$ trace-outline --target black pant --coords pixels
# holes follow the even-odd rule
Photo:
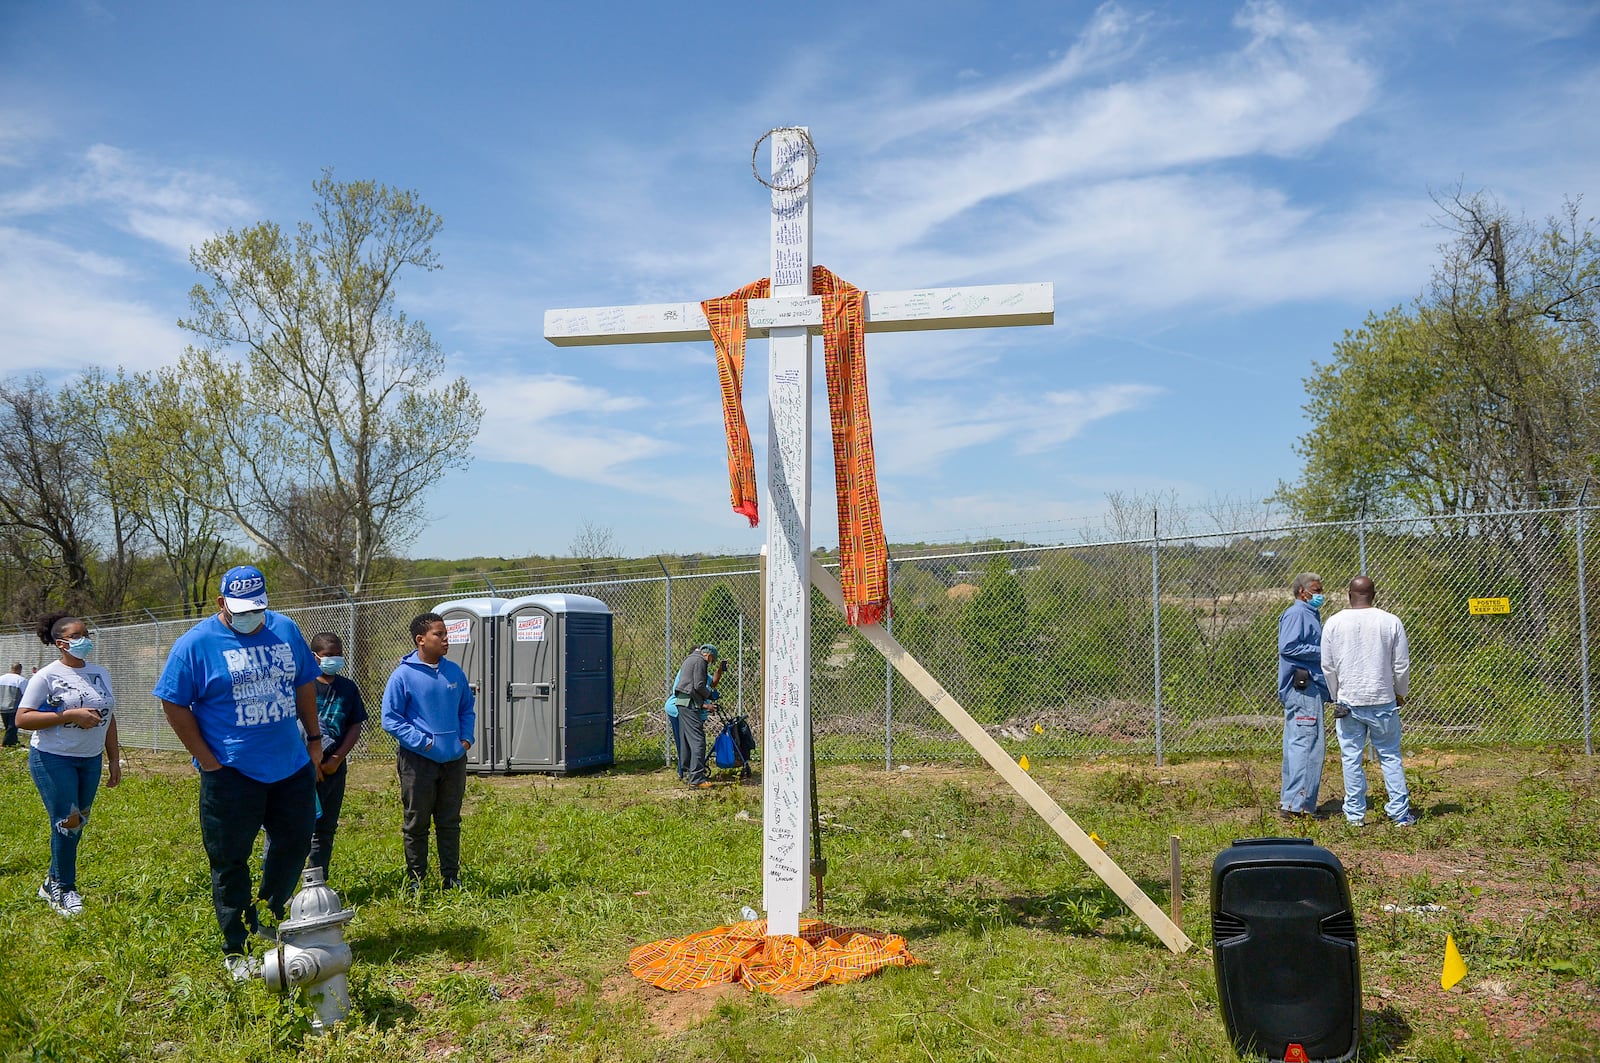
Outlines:
[[[402,833],[406,870],[413,879],[421,879],[427,872],[429,828],[431,821],[436,838],[441,876],[446,880],[458,879],[460,871],[460,837],[461,811],[466,785],[466,756],[441,764],[403,748],[398,751],[397,764],[403,811]]]
[[[0,716],[3,717],[4,731],[3,746],[9,747],[18,745],[19,738],[18,731],[15,723],[16,711],[4,711]]]
[[[304,868],[315,823],[315,773],[309,762],[304,768],[278,783],[261,783],[228,766],[201,775],[199,808],[202,838],[211,868],[213,902],[226,953],[244,953],[248,935],[243,913],[253,905],[249,860],[258,833],[264,828],[269,840],[263,863],[259,895],[280,918]]]
[[[344,798],[348,773],[348,764],[342,760],[337,770],[317,784],[317,794],[322,814],[317,818],[312,838],[307,866],[320,868],[327,882],[334,838]]]

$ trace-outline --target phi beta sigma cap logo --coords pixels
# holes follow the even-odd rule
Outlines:
[[[231,569],[221,578],[220,591],[230,612],[245,612],[267,608],[267,599],[264,576],[258,568],[251,566],[239,566]]]

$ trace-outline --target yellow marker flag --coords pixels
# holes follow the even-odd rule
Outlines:
[[[1026,772],[1030,770],[1030,766],[1028,758],[1025,754],[1019,758],[1018,763],[1019,767]]]
[[[1453,939],[1453,935],[1447,934],[1447,938],[1441,978],[1441,987],[1446,990],[1450,989],[1465,977],[1467,969],[1463,959]]]
[[[1042,725],[1036,723],[1033,729],[1034,733],[1042,735],[1044,732]]]
[[[1088,837],[1104,851],[1108,844],[1095,832],[1091,831]]]

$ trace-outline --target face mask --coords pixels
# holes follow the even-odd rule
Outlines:
[[[67,640],[67,652],[74,657],[81,660],[87,660],[94,650],[94,641],[90,638],[86,636]]]
[[[1325,600],[1323,593],[1316,593],[1308,600],[1308,604],[1315,610],[1320,610]]]
[[[243,634],[250,634],[260,629],[264,622],[264,610],[244,613],[235,613],[231,614],[230,626],[237,632]]]
[[[341,656],[329,656],[321,658],[319,663],[322,673],[326,675],[333,675],[342,672],[345,666],[345,659]]]

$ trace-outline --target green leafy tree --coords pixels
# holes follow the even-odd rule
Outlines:
[[[721,687],[730,698],[741,682],[745,691],[750,692],[756,689],[761,666],[759,618],[746,615],[743,627],[742,677],[736,670],[741,666],[740,641],[741,637],[740,618],[743,611],[727,583],[718,580],[702,595],[691,625],[690,638],[694,646],[709,644],[717,646],[727,670]]]
[[[1347,520],[1362,511],[1405,510],[1426,515],[1520,509],[1513,517],[1487,516],[1469,530],[1517,543],[1512,561],[1527,592],[1515,623],[1530,645],[1545,638],[1551,598],[1550,577],[1540,558],[1554,548],[1560,528],[1538,510],[1586,480],[1600,456],[1600,243],[1575,200],[1538,228],[1484,196],[1457,196],[1440,202],[1443,225],[1452,232],[1426,289],[1411,308],[1374,316],[1335,347],[1333,362],[1317,368],[1307,383],[1312,431],[1299,442],[1307,466],[1299,484],[1280,492],[1303,517]]]
[[[214,581],[234,549],[226,537],[231,528],[225,518],[195,499],[216,496],[218,468],[196,458],[204,447],[174,445],[174,440],[196,437],[205,431],[204,421],[187,403],[179,371],[171,367],[149,373],[88,373],[80,390],[102,409],[113,427],[104,436],[105,489],[119,497],[123,508],[136,517],[145,543],[154,545],[167,573],[156,594],[163,603],[181,600],[186,617],[210,613],[215,594]]]
[[[190,291],[191,315],[179,323],[201,341],[185,353],[181,368],[192,387],[187,403],[203,421],[201,434],[174,442],[199,449],[198,458],[220,470],[213,496],[193,500],[229,517],[257,545],[277,556],[310,583],[362,590],[379,558],[409,542],[422,527],[427,486],[444,470],[464,467],[484,410],[464,378],[444,379],[445,356],[423,323],[411,319],[397,307],[397,285],[405,270],[439,268],[432,244],[442,223],[414,194],[367,181],[340,183],[327,171],[315,184],[317,221],[301,223],[292,236],[270,221],[214,237],[190,254],[202,281]]]
[[[1027,602],[1022,586],[1003,556],[990,559],[979,589],[961,615],[960,629],[969,656],[971,672],[970,688],[974,711],[979,718],[994,721],[1018,714],[1024,694],[1032,690],[1032,637]]]
[[[691,627],[690,638],[694,646],[709,644],[717,646],[721,654],[736,653],[739,639],[739,606],[727,584],[719,581],[713,584],[701,597]]]
[[[1442,201],[1442,223],[1452,232],[1426,289],[1411,306],[1374,314],[1335,346],[1332,359],[1308,377],[1306,413],[1313,426],[1296,448],[1306,461],[1301,481],[1279,492],[1303,518],[1318,520],[1349,519],[1388,508],[1428,514],[1539,506],[1591,471],[1600,449],[1600,243],[1573,201],[1540,228],[1512,215],[1483,195]]]

